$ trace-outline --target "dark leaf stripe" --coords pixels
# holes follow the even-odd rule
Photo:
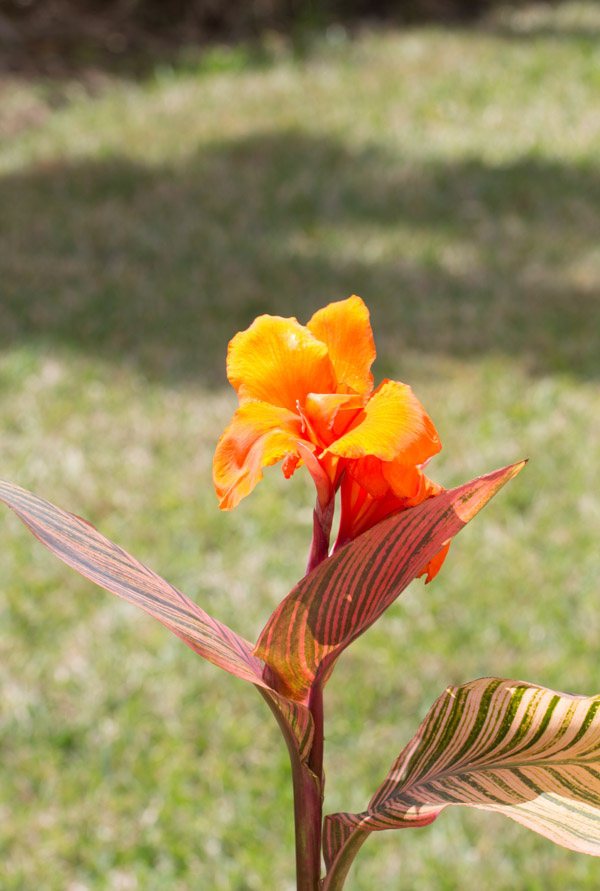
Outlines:
[[[0,498],[13,510],[40,541],[57,557],[81,574],[102,587],[142,609],[160,621],[196,652],[209,661],[236,676],[266,689],[292,728],[302,761],[307,757],[312,737],[312,718],[307,709],[271,690],[262,677],[264,664],[252,653],[252,645],[225,625],[212,617],[174,587],[101,534],[88,522],[13,484],[0,480]]]
[[[448,490],[414,508],[384,520],[324,561],[298,584],[272,615],[260,636],[255,652],[271,669],[278,689],[291,698],[304,702],[318,673],[327,675],[343,649],[370,626],[435,555],[493,496],[506,482],[517,474],[525,462],[521,462],[491,473],[452,490]]]
[[[314,733],[314,724],[312,716],[309,710],[299,703],[290,700],[273,690],[263,685],[261,689],[262,695],[273,703],[281,713],[283,720],[290,729],[300,762],[306,762],[311,752]]]
[[[450,803],[500,812],[562,846],[600,857],[600,697],[582,697],[563,694],[522,682],[488,678],[446,691],[436,702],[415,736],[393,764],[387,778],[374,795],[367,810],[359,814],[338,814],[325,818],[326,860],[333,865],[353,837],[351,833],[427,825]]]

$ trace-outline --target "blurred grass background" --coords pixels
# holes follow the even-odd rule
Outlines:
[[[427,589],[416,582],[374,627],[344,655],[327,690],[326,812],[362,808],[443,687],[487,675],[515,677],[587,696],[598,692],[600,469],[600,8],[585,2],[498,12],[475,28],[367,30],[350,40],[341,28],[329,28],[301,56],[277,42],[265,55],[226,47],[158,66],[139,80],[100,73],[88,80],[32,80],[4,74],[0,81],[0,474],[82,515],[248,639],[256,637],[270,612],[302,574],[309,543],[313,491],[301,474],[286,484],[277,468],[233,514],[219,513],[210,480],[213,446],[236,405],[224,373],[227,341],[262,311],[306,319],[321,305],[358,293],[370,308],[378,351],[375,375],[409,381],[436,422],[445,449],[430,467],[432,476],[448,487],[528,455],[530,465],[457,539],[442,573]],[[4,891],[153,891],[294,889],[293,827],[287,753],[265,704],[251,688],[204,663],[154,621],[69,572],[38,545],[7,510],[2,515],[0,614],[0,888]],[[503,818],[453,808],[428,829],[373,835],[360,853],[347,887],[353,891],[377,889],[597,889],[598,862],[554,846]]]

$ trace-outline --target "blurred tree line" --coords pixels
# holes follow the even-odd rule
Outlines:
[[[152,52],[183,45],[260,39],[265,33],[275,33],[293,39],[333,23],[351,27],[365,20],[401,23],[430,20],[448,22],[473,20],[497,6],[506,4],[506,0],[0,0],[0,64],[3,68],[30,66],[35,69],[49,59],[78,63],[92,62],[97,55],[124,57],[129,53]]]

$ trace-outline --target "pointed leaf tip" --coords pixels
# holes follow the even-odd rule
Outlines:
[[[504,485],[517,476],[529,460],[524,459],[516,463],[479,479],[490,479],[490,488],[482,491],[476,489],[472,491],[466,490],[462,498],[458,498],[454,504],[454,510],[458,518],[466,525]]]

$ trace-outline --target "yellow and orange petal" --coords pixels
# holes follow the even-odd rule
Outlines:
[[[373,378],[370,369],[376,355],[374,340],[369,318],[369,311],[359,296],[354,295],[346,300],[332,303],[315,313],[307,324],[307,328],[320,341],[326,344],[337,378],[337,392],[344,392],[342,385],[362,395],[368,395],[373,390]],[[329,392],[326,390],[313,388],[313,392]]]
[[[380,499],[390,491],[390,485],[383,472],[384,462],[372,455],[366,455],[365,457],[352,460],[342,459],[346,468],[347,473],[358,485],[362,489],[373,498]]]
[[[292,474],[299,460],[297,441],[302,438],[301,423],[299,417],[286,409],[261,402],[246,402],[236,411],[232,420],[219,440],[213,462],[213,480],[221,509],[228,510],[234,508],[242,498],[249,494],[263,475],[262,469],[284,459],[288,476]]]
[[[382,472],[392,491],[396,496],[404,499],[406,508],[415,506],[427,498],[439,494],[443,491],[443,487],[426,476],[419,467],[404,465],[402,458],[395,461],[382,463]]]
[[[248,329],[235,335],[229,344],[227,362],[227,373],[230,382],[235,389],[241,402],[255,400],[295,411],[298,402],[303,403],[308,393],[328,393],[335,392],[336,381],[334,369],[328,354],[327,346],[293,318],[264,315],[257,318]]]
[[[349,430],[329,447],[329,451],[343,458],[358,459],[370,454],[383,461],[391,461],[400,457],[404,465],[421,465],[441,449],[439,437],[433,423],[410,387],[397,381],[385,380],[373,394]]]
[[[389,493],[397,499],[401,499],[403,507],[412,507],[429,497],[438,494],[443,491],[443,487],[429,479],[418,466],[403,464],[400,459],[392,462],[385,462],[372,456],[345,462],[348,473],[357,483],[375,499],[381,498]]]
[[[313,477],[322,509],[330,504],[341,481],[342,512],[338,544],[367,530],[379,520],[438,494],[443,488],[429,480],[420,469],[441,447],[436,428],[409,386],[386,379],[374,393],[371,367],[376,355],[368,310],[360,297],[353,296],[316,312],[305,328],[295,318],[261,315],[247,330],[235,335],[228,348],[227,374],[240,399],[240,407],[217,445],[212,473],[222,509],[232,509],[261,480],[263,468],[282,460],[285,477],[291,476],[300,463],[305,463]],[[438,571],[447,553],[447,545],[422,570],[429,582]]]
[[[322,449],[330,445],[345,432],[362,410],[364,402],[363,396],[352,394],[332,394],[310,393],[306,398],[303,409],[303,418],[311,434],[311,439]]]

